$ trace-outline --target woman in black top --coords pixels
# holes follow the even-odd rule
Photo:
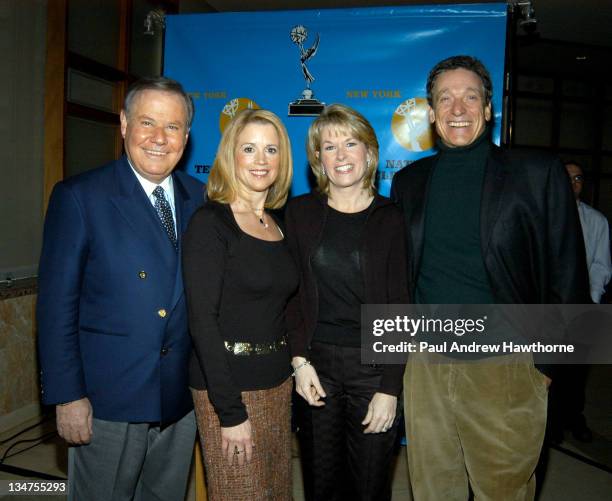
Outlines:
[[[278,208],[285,203],[292,176],[292,166],[290,145],[286,130],[276,115],[266,110],[245,110],[237,115],[224,131],[208,182],[208,202],[192,217],[183,245],[184,277],[194,349],[190,367],[190,380],[205,460],[209,495],[213,500],[258,499],[291,500],[290,413],[291,378],[284,311],[289,297],[294,293],[298,284],[298,273],[277,220],[266,210]]]
[[[391,498],[390,479],[391,459],[398,428],[397,400],[402,384],[403,366],[361,364],[360,307],[366,303],[407,303],[408,297],[404,227],[400,212],[389,199],[376,194],[374,182],[378,161],[378,143],[373,128],[362,115],[346,106],[333,105],[326,108],[309,128],[307,146],[310,165],[317,180],[318,192],[290,200],[286,212],[287,236],[292,253],[300,266],[300,292],[288,305],[289,338],[297,392],[303,397],[299,428],[306,499],[312,500],[385,500]]]

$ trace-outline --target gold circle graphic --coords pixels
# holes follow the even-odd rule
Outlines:
[[[219,126],[222,134],[227,126],[238,112],[247,109],[260,109],[260,106],[252,100],[248,98],[234,98],[226,103],[223,108],[219,118]]]
[[[434,137],[433,130],[429,122],[428,107],[427,99],[418,97],[416,98],[410,98],[402,102],[396,109],[392,117],[391,124],[392,131],[395,138],[398,143],[407,150],[417,152],[429,150],[434,146]]]

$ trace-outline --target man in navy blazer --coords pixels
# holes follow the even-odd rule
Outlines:
[[[588,302],[588,285],[584,251],[577,213],[566,172],[559,160],[548,154],[501,150],[490,141],[492,82],[488,71],[481,62],[471,56],[453,56],[438,63],[430,72],[427,84],[429,115],[439,137],[437,155],[420,160],[395,175],[391,193],[404,212],[409,242],[409,277],[415,302],[425,304],[547,304]],[[554,376],[546,366],[535,367],[531,356],[505,354],[468,361],[450,353],[440,357],[410,356],[404,378],[408,461],[415,500],[468,500],[470,487],[476,499],[533,500],[535,491],[535,470],[545,433],[547,389]],[[501,344],[514,334],[502,321],[482,335],[483,342]]]
[[[187,381],[188,357],[191,349],[180,259],[180,239],[193,212],[203,203],[203,184],[184,173],[173,171],[185,150],[193,114],[193,103],[179,83],[163,77],[138,81],[129,89],[120,117],[126,155],[114,162],[58,183],[53,190],[46,217],[40,266],[37,313],[43,404],[56,405],[57,431],[71,446],[69,453],[70,500],[160,500],[175,501],[184,497],[195,436],[195,424]]]

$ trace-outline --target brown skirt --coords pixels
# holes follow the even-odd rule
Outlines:
[[[206,472],[208,499],[212,501],[240,501],[290,501],[292,497],[290,406],[292,381],[289,377],[284,383],[271,389],[242,392],[242,400],[245,405],[252,426],[253,440],[256,445],[250,462],[240,466],[236,464],[229,465],[226,457],[222,452],[220,423],[206,391],[192,390],[199,434],[203,451]]]

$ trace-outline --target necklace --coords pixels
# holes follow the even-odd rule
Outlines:
[[[264,208],[260,209],[250,208],[258,219],[260,224],[265,228],[267,229],[269,226],[269,224],[265,222],[264,217]],[[259,211],[261,211],[261,216],[260,216],[256,213]]]
[[[249,205],[241,200],[237,202],[246,209],[250,211],[255,215],[259,222],[263,227],[267,229],[269,225],[265,220],[265,208],[255,208]]]

